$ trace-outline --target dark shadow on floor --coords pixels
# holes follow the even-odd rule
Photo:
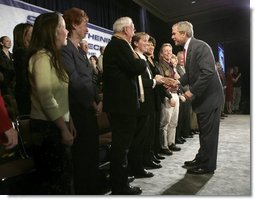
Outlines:
[[[197,193],[211,178],[214,175],[212,174],[199,175],[185,174],[184,178],[182,179],[178,182],[173,185],[168,189],[163,192],[162,195],[193,195]]]

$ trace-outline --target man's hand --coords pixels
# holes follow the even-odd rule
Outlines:
[[[179,97],[181,101],[182,102],[186,102],[186,97],[185,99],[184,95],[180,95]]]
[[[156,82],[157,85],[165,83],[164,82],[164,77],[160,75],[157,75],[153,78],[157,81]]]
[[[187,90],[184,94],[184,98],[185,96],[186,100],[191,101],[191,100],[193,96],[193,95],[190,91],[189,89],[188,92]]]
[[[178,87],[176,86],[180,84],[180,82],[179,81],[171,78],[165,77],[163,79],[164,85],[166,85],[172,87]]]

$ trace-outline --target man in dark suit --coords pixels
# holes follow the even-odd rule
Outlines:
[[[130,44],[132,37],[134,34],[134,25],[132,21],[129,17],[123,17],[116,20],[113,26],[114,35],[109,43],[106,47],[104,52],[103,67],[104,65],[103,78],[103,110],[108,113],[112,131],[111,161],[110,168],[110,176],[112,187],[112,194],[121,195],[134,195],[139,194],[142,192],[140,188],[130,186],[128,180],[128,165],[127,156],[136,128],[137,118],[137,114],[139,107],[139,100],[138,91],[137,76],[143,73],[146,69],[146,61],[138,58],[137,54],[134,51]]]
[[[177,82],[184,86],[184,85],[189,84],[189,89],[185,93],[186,100],[192,100],[192,108],[197,114],[198,121],[200,132],[199,137],[200,143],[200,147],[194,160],[184,162],[185,166],[189,168],[187,173],[196,174],[213,174],[216,168],[218,141],[221,107],[224,101],[223,88],[218,75],[215,65],[215,60],[213,54],[209,45],[204,42],[193,37],[193,28],[192,24],[186,21],[182,21],[173,25],[172,30],[172,38],[176,45],[180,46],[184,46],[184,55],[186,74],[180,78]]]

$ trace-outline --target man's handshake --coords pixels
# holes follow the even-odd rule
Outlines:
[[[176,87],[181,83],[179,81],[171,78],[166,77],[165,76],[162,80],[164,84],[165,87]]]

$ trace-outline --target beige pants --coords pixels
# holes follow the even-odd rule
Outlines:
[[[169,103],[168,102],[168,98],[165,98],[165,100],[164,104],[162,104],[161,112],[160,127],[160,138],[161,148],[164,149],[168,149],[168,145],[169,146],[174,143],[175,143],[176,129],[178,123],[179,109],[179,97],[176,93],[172,93],[172,97],[176,102],[176,103],[175,107],[170,107]]]
[[[195,112],[194,113],[191,107],[190,114],[190,120],[191,130],[198,130],[199,128],[198,127],[197,116]]]

